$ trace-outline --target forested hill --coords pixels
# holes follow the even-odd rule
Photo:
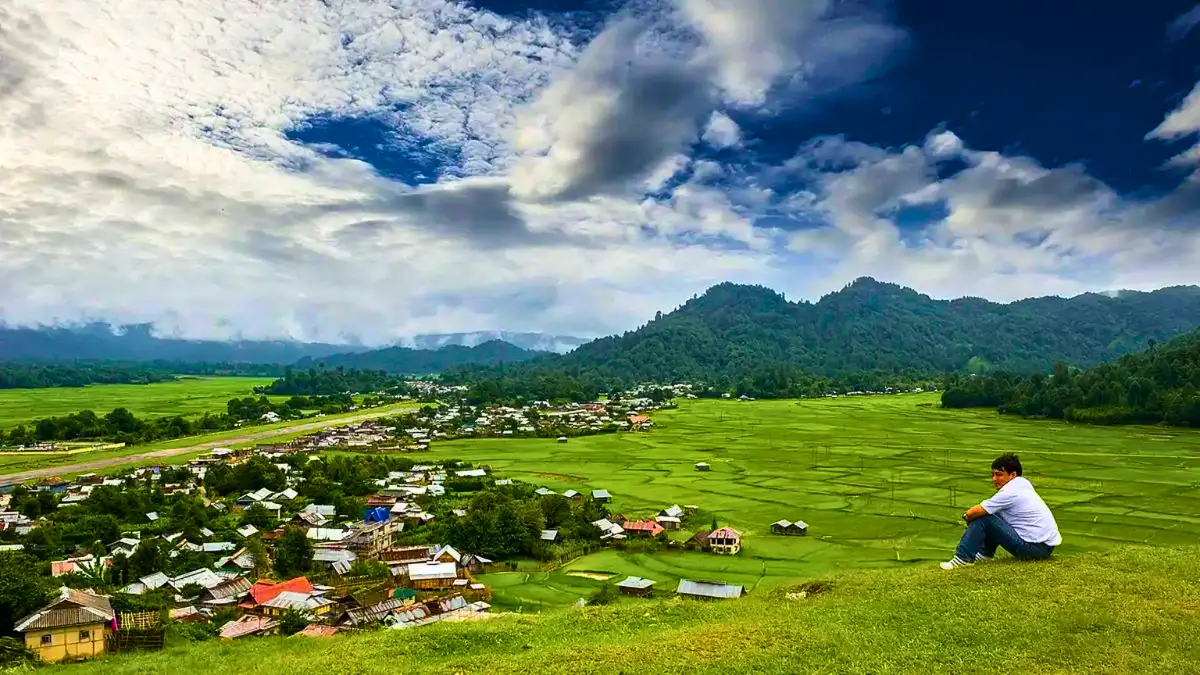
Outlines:
[[[0,327],[0,360],[9,362],[24,361],[52,361],[103,360],[133,362],[161,360],[187,362],[279,364],[289,364],[308,356],[317,357],[357,350],[351,346],[281,340],[269,341],[235,341],[189,340],[159,337],[153,334],[152,325],[141,325],[116,327],[102,322],[81,327],[21,328]]]
[[[1046,417],[1086,423],[1107,424],[1164,422],[1179,426],[1200,427],[1200,328],[1162,345],[1154,345],[1142,353],[1126,355],[1114,362],[1083,371],[1073,371],[1060,363],[1049,376],[1038,373],[1023,378],[1001,373],[982,376],[964,375],[948,387],[942,398],[944,407],[997,407],[1001,412],[1036,417]]]
[[[771,368],[831,375],[849,372],[898,371],[934,372],[1007,370],[1024,374],[1049,369],[1058,361],[1088,367],[1143,348],[1152,340],[1165,341],[1200,324],[1200,287],[1172,287],[1153,292],[1122,292],[1116,297],[1091,293],[1067,299],[1051,297],[1001,304],[975,298],[941,301],[900,286],[863,278],[815,303],[787,301],[782,295],[763,287],[722,283],[634,331],[585,344],[565,356],[540,359],[528,366],[529,370],[564,372],[584,379],[653,381],[739,378]]]
[[[517,363],[537,357],[541,352],[529,351],[500,340],[493,340],[471,347],[451,345],[432,350],[421,350],[404,347],[392,347],[359,353],[340,354],[317,358],[305,358],[294,365],[298,370],[317,367],[354,369],[404,374],[419,374],[438,373],[454,368],[470,365],[491,365]]]

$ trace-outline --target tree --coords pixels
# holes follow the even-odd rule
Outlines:
[[[242,512],[242,523],[251,525],[260,530],[265,530],[270,529],[274,523],[274,520],[271,513],[259,503],[256,502]]]
[[[247,554],[252,557],[253,561],[252,575],[256,578],[264,577],[268,575],[271,569],[271,561],[266,548],[261,538],[257,536],[246,539],[245,548]]]
[[[130,560],[124,553],[118,553],[113,555],[113,561],[110,574],[112,583],[117,586],[123,587],[133,582],[134,577]]]
[[[288,528],[278,541],[275,553],[275,573],[282,578],[291,578],[308,573],[312,567],[314,547],[304,531],[298,528]]]
[[[138,578],[162,571],[166,568],[167,558],[159,539],[148,539],[141,542],[130,558],[130,565],[133,575]]]
[[[281,616],[280,621],[280,631],[283,635],[288,636],[293,635],[305,629],[309,623],[309,619],[300,611],[288,608]]]
[[[32,557],[20,552],[0,552],[0,634],[10,635],[16,622],[50,602],[54,597],[53,585],[49,578],[40,575],[38,561]]]

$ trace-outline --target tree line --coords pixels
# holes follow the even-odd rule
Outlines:
[[[103,384],[149,384],[176,380],[178,375],[236,376],[278,376],[285,370],[280,366],[268,364],[253,364],[157,361],[136,363],[108,361],[77,361],[48,363],[0,363],[0,389],[72,388]]]
[[[255,393],[278,395],[325,396],[361,392],[376,392],[391,391],[400,393],[405,387],[403,379],[381,370],[368,370],[346,369],[341,367],[326,369],[322,367],[303,370],[287,369],[283,376],[265,387],[256,388]]]
[[[1163,423],[1178,426],[1200,426],[1200,328],[1163,345],[1153,344],[1144,352],[1123,356],[1115,362],[1084,370],[1073,369],[1060,362],[1050,374],[1037,373],[1024,377],[1004,372],[985,375],[960,375],[949,384],[942,397],[942,405],[948,408],[995,407],[1002,413],[1094,424]]]

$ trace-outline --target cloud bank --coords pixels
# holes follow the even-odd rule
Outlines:
[[[733,120],[743,114],[767,117],[780,103],[797,107],[875,74],[906,41],[905,32],[855,3],[784,0],[666,0],[640,3],[611,17],[594,36],[578,34],[540,16],[512,19],[447,0],[343,1],[168,0],[55,3],[19,0],[0,9],[0,323],[30,325],[101,319],[119,323],[153,322],[164,333],[198,337],[278,337],[382,343],[414,333],[498,329],[591,335],[626,329],[721,280],[761,283],[810,297],[867,273],[942,295],[978,294],[996,298],[1117,287],[1141,288],[1196,281],[1200,252],[1189,224],[1200,205],[1194,178],[1175,192],[1149,201],[1126,200],[1076,166],[1046,167],[1029,158],[967,148],[951,131],[939,130],[905,148],[884,150],[833,137],[809,141],[790,161],[774,166],[743,157],[708,157],[705,150],[736,154],[756,141]],[[388,132],[369,157],[342,144],[304,142],[296,133],[317,120],[370,120]],[[1149,133],[1147,142],[1185,142],[1200,130],[1199,89]],[[380,152],[405,162],[412,147],[437,160],[430,180],[405,183],[371,163]],[[1193,167],[1200,157],[1196,146],[1179,154],[1176,165]]]

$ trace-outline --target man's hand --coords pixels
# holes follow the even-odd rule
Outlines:
[[[976,519],[989,515],[983,508],[981,505],[974,505],[963,514],[963,519],[968,523]]]

